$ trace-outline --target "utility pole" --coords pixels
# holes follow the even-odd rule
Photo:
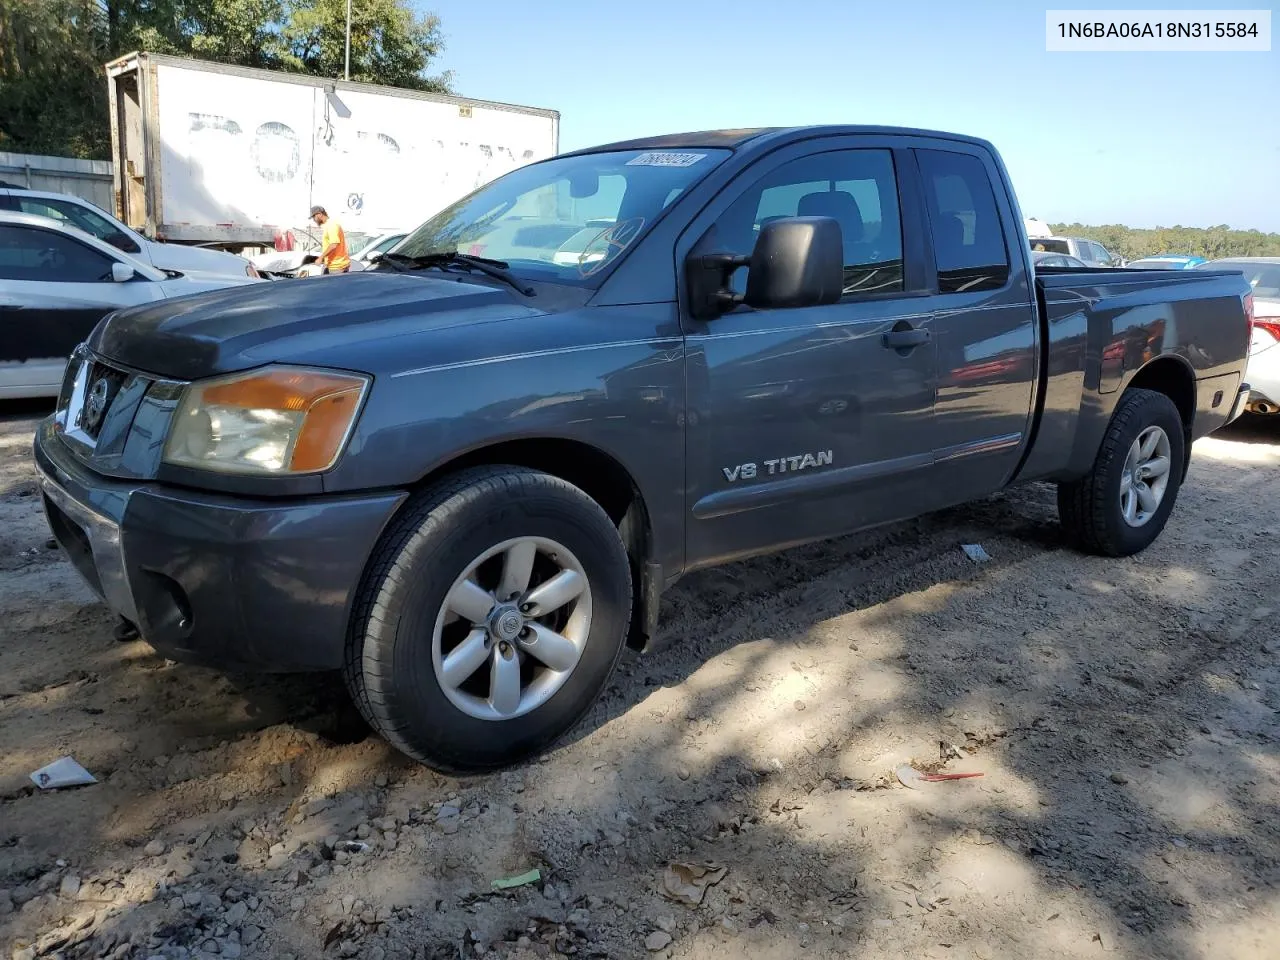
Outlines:
[[[347,0],[346,7],[346,36],[345,53],[344,80],[350,81],[350,57],[351,35],[351,6],[352,0]]]

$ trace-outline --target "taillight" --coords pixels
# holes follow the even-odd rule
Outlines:
[[[1252,328],[1254,324],[1254,301],[1252,293],[1245,295],[1243,301],[1244,311],[1250,335],[1252,334]]]
[[[1254,318],[1253,323],[1253,328],[1263,330],[1272,336],[1275,340],[1280,341],[1280,317],[1264,317],[1262,318]]]

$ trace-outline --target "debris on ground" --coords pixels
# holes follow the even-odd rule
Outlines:
[[[49,764],[30,774],[30,779],[43,790],[48,790],[95,784],[99,781],[69,755]]]
[[[983,563],[992,559],[981,544],[963,544],[962,548],[966,555],[973,561],[977,563]]]
[[[492,881],[491,885],[493,890],[502,890],[516,888],[536,883],[541,879],[541,871],[535,868],[525,873],[509,877],[496,879]]]
[[[720,882],[727,874],[727,868],[713,863],[696,864],[681,862],[671,862],[663,873],[662,894],[668,898],[688,905],[697,906],[703,902],[708,888]]]
[[[920,782],[944,782],[983,777],[984,772],[934,773],[923,773],[907,763],[898,767],[895,772],[898,780],[904,786],[917,790]]]

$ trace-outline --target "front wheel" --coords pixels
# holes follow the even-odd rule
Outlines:
[[[1146,389],[1133,389],[1123,395],[1107,429],[1093,467],[1084,478],[1058,486],[1058,504],[1061,523],[1068,538],[1085,550],[1108,556],[1126,556],[1138,553],[1151,544],[1164,528],[1175,503],[1182,478],[1186,444],[1183,425],[1178,410],[1166,395]]]
[[[632,611],[630,564],[618,531],[604,511],[580,489],[554,476],[514,466],[469,470],[412,500],[380,543],[360,591],[348,644],[346,681],[364,716],[391,744],[414,759],[443,770],[476,771],[508,765],[538,752],[570,730],[598,697],[621,655]]]

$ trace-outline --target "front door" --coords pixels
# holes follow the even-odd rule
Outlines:
[[[682,239],[680,252],[749,254],[762,224],[783,216],[829,216],[840,222],[845,250],[845,295],[838,304],[800,309],[754,310],[744,305],[707,322],[684,316],[687,339],[687,566],[692,568],[831,535],[927,510],[931,503],[932,428],[936,367],[928,300],[924,293],[918,195],[900,192],[898,166],[906,155],[892,145],[859,138],[812,142],[780,151],[745,170],[697,219]],[[745,289],[745,267],[734,278],[734,289]]]
[[[85,339],[104,315],[118,308],[150,301],[163,295],[159,284],[140,277],[123,283],[111,280],[112,260],[108,255],[56,230],[26,224],[0,223],[0,396],[40,396],[57,392],[68,355]]]

